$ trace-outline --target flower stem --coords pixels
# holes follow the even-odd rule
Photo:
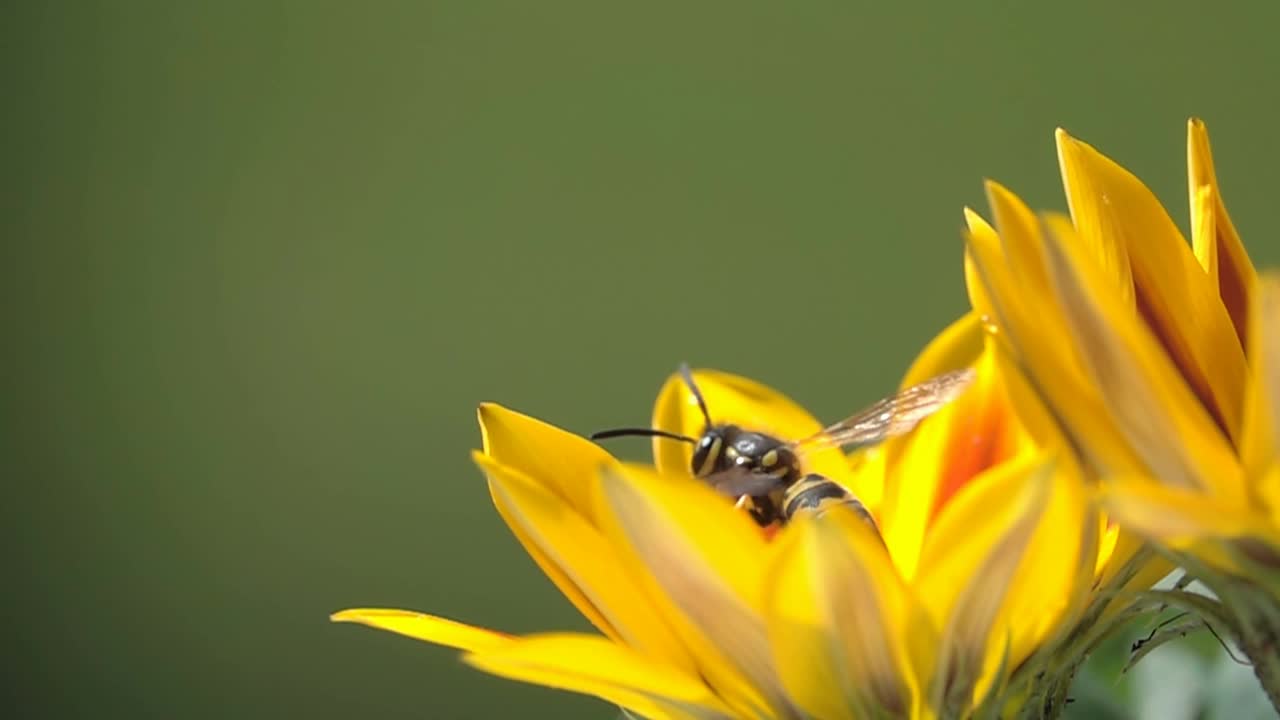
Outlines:
[[[1275,636],[1269,636],[1264,643],[1257,644],[1247,641],[1242,648],[1252,664],[1255,675],[1273,707],[1280,714],[1280,657],[1277,658]]]
[[[1242,578],[1217,576],[1204,572],[1201,580],[1219,596],[1220,606],[1226,616],[1219,619],[1219,627],[1228,631],[1228,635],[1246,656],[1262,689],[1276,711],[1280,714],[1280,602],[1269,590],[1270,586],[1257,584]]]
[[[1237,597],[1247,601],[1240,604],[1251,609],[1240,613],[1240,630],[1237,641],[1253,667],[1254,674],[1274,708],[1280,714],[1280,615],[1272,599],[1265,594],[1251,588],[1252,592],[1242,592]]]

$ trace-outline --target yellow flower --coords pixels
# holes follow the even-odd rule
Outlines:
[[[968,245],[971,295],[975,309],[989,317],[1093,471],[1109,481],[1102,488],[1104,507],[1126,527],[1232,574],[1262,563],[1280,571],[1280,473],[1276,472],[1273,403],[1268,388],[1267,345],[1280,318],[1258,291],[1259,279],[1221,200],[1204,124],[1189,122],[1188,155],[1192,235],[1190,246],[1153,194],[1134,176],[1089,146],[1058,131],[1058,151],[1071,217],[1033,214],[1005,188],[989,183],[988,194],[998,233],[971,213]]]
[[[519,413],[486,403],[479,411],[485,451],[476,454],[498,511],[534,561],[601,633],[514,637],[404,610],[357,609],[334,617],[465,650],[465,661],[496,675],[597,696],[649,718],[960,718],[982,703],[1061,701],[1060,687],[1034,691],[1039,672],[1070,672],[1076,661],[1044,652],[1069,634],[1071,620],[1080,616],[1096,571],[1098,534],[1077,469],[1047,414],[1015,416],[1012,406],[1037,407],[1034,395],[1013,373],[999,372],[1000,350],[984,337],[977,316],[966,316],[926,350],[906,381],[962,366],[976,367],[974,387],[911,434],[847,459],[837,451],[813,454],[805,464],[856,492],[875,511],[883,536],[846,507],[800,516],[773,535],[689,472],[690,446],[656,439],[656,468],[620,463],[595,444]],[[793,439],[818,431],[820,423],[781,394],[725,372],[695,372],[714,419]],[[654,411],[655,427],[679,433],[702,433],[702,416],[675,376],[662,389]]]

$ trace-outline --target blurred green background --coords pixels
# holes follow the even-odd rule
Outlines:
[[[422,609],[509,631],[586,628],[500,525],[467,451],[479,443],[473,406],[492,399],[579,431],[646,420],[656,387],[681,359],[751,375],[788,392],[826,419],[841,416],[892,387],[919,347],[966,307],[960,264],[961,206],[983,207],[982,177],[1001,179],[1038,207],[1063,209],[1051,131],[1061,124],[1144,176],[1185,228],[1184,120],[1198,114],[1209,122],[1229,207],[1259,264],[1280,263],[1275,221],[1280,4],[1033,4],[1005,0],[952,3],[653,3],[541,2],[209,3],[85,2],[5,3],[0,51],[5,83],[3,280],[7,592],[6,704],[26,717],[609,718],[616,712],[599,702],[493,679],[461,666],[454,652],[326,620],[331,610],[365,604]],[[1156,654],[1166,664],[1118,686],[1103,658],[1078,687],[1078,717],[1180,717],[1150,707],[1205,684],[1219,698],[1255,697],[1246,671],[1227,673],[1212,641]]]

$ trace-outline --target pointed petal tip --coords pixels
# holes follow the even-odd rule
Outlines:
[[[968,207],[964,207],[964,217],[966,224],[966,231],[963,235],[966,245],[970,242],[970,235],[976,233],[985,233],[994,234],[995,232],[990,223],[978,212]]]
[[[360,624],[377,628],[379,620],[397,619],[416,614],[409,611],[387,608],[369,608],[348,608],[334,612],[329,615],[330,622]]]
[[[333,622],[365,622],[372,618],[382,615],[404,615],[408,611],[385,608],[348,608],[343,610],[335,611],[329,615],[329,619]]]
[[[493,420],[494,413],[501,407],[494,403],[485,401],[478,404],[476,410],[477,421],[480,428],[481,434],[482,445],[484,452],[488,452],[492,444],[490,437],[489,425]]]
[[[533,420],[539,422],[536,418],[514,410],[500,403],[489,401],[482,401],[476,405],[477,417],[482,427],[488,424],[500,422],[508,419],[525,420]]]
[[[1073,158],[1079,158],[1084,151],[1093,149],[1088,144],[1075,137],[1062,128],[1055,129],[1055,142],[1059,157],[1060,165],[1069,156]]]
[[[988,198],[989,203],[995,198],[1017,197],[1016,195],[1005,185],[993,179],[988,178],[984,180],[984,189]]]
[[[470,625],[438,616],[407,610],[388,608],[352,608],[333,613],[329,619],[334,622],[354,623],[437,645],[468,651],[473,651],[499,647],[512,642],[515,638],[509,634]]]
[[[1188,120],[1187,127],[1187,154],[1189,186],[1193,194],[1192,201],[1195,202],[1194,194],[1200,186],[1211,185],[1216,185],[1215,172],[1207,128],[1203,121],[1198,118],[1193,117]]]
[[[998,225],[1000,213],[999,208],[1009,205],[1012,200],[1016,200],[1017,196],[1004,185],[997,181],[988,178],[983,180],[984,192],[987,199],[988,205],[992,210],[993,215],[993,219]]]

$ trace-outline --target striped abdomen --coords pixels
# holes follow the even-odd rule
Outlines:
[[[821,512],[827,508],[841,505],[851,508],[874,528],[876,527],[874,519],[860,501],[838,484],[822,475],[810,473],[788,487],[782,501],[782,515],[785,521],[790,521],[796,514],[804,512]]]

